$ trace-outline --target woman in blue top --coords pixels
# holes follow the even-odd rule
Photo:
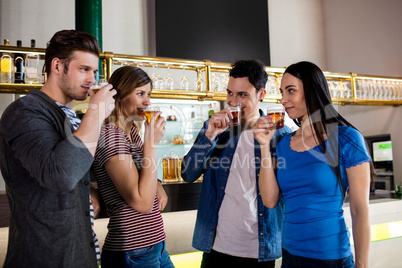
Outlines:
[[[371,160],[363,137],[359,131],[355,128],[336,111],[332,104],[327,82],[323,73],[317,66],[309,62],[300,62],[290,66],[285,70],[281,84],[282,103],[288,115],[301,128],[285,137],[277,144],[277,174],[272,167],[269,146],[274,130],[274,126],[268,117],[261,117],[254,130],[255,137],[261,146],[261,164],[259,185],[263,202],[269,208],[274,208],[282,197],[285,205],[282,245],[283,256],[282,267],[355,267],[348,229],[343,214],[343,206],[346,194],[349,193],[350,207],[355,251],[356,267],[368,267],[370,239],[370,230],[368,210],[370,184],[373,170]]]

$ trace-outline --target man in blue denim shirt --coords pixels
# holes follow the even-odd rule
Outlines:
[[[269,209],[263,205],[258,188],[258,176],[260,169],[260,152],[259,143],[254,139],[253,128],[259,117],[264,115],[259,108],[259,104],[264,98],[266,93],[265,86],[268,77],[266,73],[262,62],[254,60],[243,60],[233,63],[231,71],[227,91],[227,104],[231,107],[239,105],[241,109],[240,116],[242,123],[238,126],[232,126],[233,115],[226,109],[214,114],[210,119],[205,122],[193,146],[183,160],[182,171],[182,177],[187,182],[193,182],[203,174],[203,181],[197,217],[193,239],[193,247],[204,252],[201,267],[224,267],[221,265],[240,267],[275,267],[275,259],[281,257],[282,205],[278,205],[275,209]],[[282,134],[290,132],[290,128],[285,127],[275,132],[276,137],[271,142],[271,152],[275,152],[275,144]]]

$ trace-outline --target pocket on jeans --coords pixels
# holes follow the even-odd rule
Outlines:
[[[140,256],[146,255],[150,253],[154,250],[155,247],[153,246],[149,246],[151,247],[147,247],[140,249],[132,251],[128,254],[128,257],[131,258],[142,257]]]
[[[354,259],[352,254],[351,256],[344,258],[342,262],[342,267],[347,268],[351,268],[355,267],[354,263]]]

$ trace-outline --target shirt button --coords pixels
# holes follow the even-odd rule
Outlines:
[[[264,215],[261,213],[258,215],[261,217]]]
[[[258,155],[256,158],[257,159],[259,159]]]
[[[263,233],[260,233],[261,236],[263,236]]]
[[[221,187],[221,190],[224,190],[224,187]]]
[[[95,246],[94,242],[90,242],[90,246],[93,247]]]
[[[89,183],[88,181],[84,181],[84,185],[86,186],[90,184]]]
[[[85,215],[88,216],[90,215],[90,212],[85,212]]]
[[[225,172],[229,171],[227,170],[229,169],[225,169]]]

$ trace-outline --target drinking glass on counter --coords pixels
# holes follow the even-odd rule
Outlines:
[[[163,166],[163,178],[164,182],[174,182],[179,180],[180,176],[181,162],[177,154],[171,153],[173,154],[168,155],[164,155],[162,160]]]
[[[274,126],[275,129],[280,129],[284,127],[285,109],[282,105],[274,105],[267,108],[267,116],[272,119]]]
[[[159,105],[154,104],[149,106],[145,109],[144,114],[146,118],[147,123],[149,124],[153,115],[157,112],[160,111]],[[158,116],[157,121],[159,118]]]

